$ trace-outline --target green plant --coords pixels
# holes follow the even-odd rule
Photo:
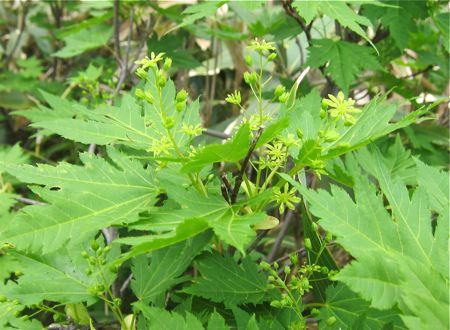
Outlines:
[[[17,145],[0,149],[0,327],[7,329],[39,329],[52,325],[84,329],[118,328],[125,330],[162,328],[223,329],[303,329],[313,322],[323,329],[370,328],[401,328],[420,329],[448,327],[448,173],[419,159],[418,155],[440,165],[443,138],[439,134],[418,145],[422,130],[435,116],[440,102],[413,102],[415,110],[402,113],[402,106],[392,101],[389,78],[381,88],[376,82],[396,60],[386,49],[394,45],[397,51],[419,42],[420,32],[401,35],[393,18],[403,8],[406,14],[402,19],[426,29],[425,20],[435,20],[434,35],[442,29],[440,15],[445,14],[439,4],[365,3],[357,7],[341,2],[282,2],[274,16],[267,15],[266,5],[255,5],[264,17],[251,19],[251,3],[228,2],[229,10],[240,14],[255,38],[240,55],[242,81],[222,95],[227,108],[236,109],[236,117],[219,143],[206,140],[215,91],[209,90],[205,101],[179,82],[185,68],[198,67],[198,61],[185,51],[180,55],[151,36],[148,55],[132,59],[133,29],[140,28],[148,8],[138,2],[87,9],[88,21],[56,30],[67,45],[52,54],[57,58],[68,59],[95,51],[113,54],[116,59],[97,59],[66,76],[68,85],[53,92],[49,84],[33,97],[35,106],[13,107],[15,118],[26,118],[37,133],[31,152]],[[199,2],[187,8],[179,19],[180,5],[164,8],[151,4],[172,25],[161,39],[170,45],[178,43],[178,35],[202,36],[210,30],[200,23],[227,2]],[[296,36],[299,28],[310,48],[307,60],[298,66],[298,79],[286,79],[289,48],[277,40],[265,41],[263,35]],[[9,93],[24,93],[42,72],[38,58],[13,61],[8,55],[4,63],[16,66],[1,75],[8,80],[16,69],[20,82]],[[214,40],[244,40],[247,35],[230,27],[231,14],[224,14],[211,21]],[[307,84],[310,67],[325,78],[322,91]],[[120,48],[119,15],[129,20],[129,35]],[[355,89],[365,86],[371,100],[359,102]],[[335,24],[334,38],[327,38],[326,20]],[[407,97],[414,88],[403,82],[398,92]],[[374,70],[365,82],[357,81],[364,68]],[[50,6],[55,13],[65,6],[57,1]],[[404,145],[416,143],[415,158]],[[324,22],[324,38],[318,37],[319,21]],[[367,27],[381,22],[373,37]],[[443,73],[431,77],[439,87]],[[429,16],[424,18],[419,8],[427,8]],[[36,9],[32,22],[41,20]],[[114,35],[114,50],[107,44]],[[392,36],[380,39],[388,29]],[[136,82],[128,76],[135,71]],[[27,2],[21,10],[29,11]]]

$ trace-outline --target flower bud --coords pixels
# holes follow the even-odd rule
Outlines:
[[[346,126],[351,126],[355,124],[356,122],[356,121],[355,117],[348,115],[350,116],[346,116],[344,124]]]
[[[249,66],[252,66],[253,62],[252,57],[250,55],[246,55],[244,59],[246,64]]]
[[[279,102],[284,103],[286,103],[289,97],[289,94],[286,92],[285,92],[281,95],[280,95],[278,99],[279,99]]]
[[[100,245],[97,244],[99,243],[95,240],[94,239],[91,243],[91,246],[92,250],[97,251],[99,249]]]
[[[282,306],[281,302],[279,301],[273,300],[275,301],[271,301],[270,305],[273,307],[277,308],[281,308]]]
[[[276,59],[277,55],[276,53],[271,53],[268,57],[268,61],[274,61],[272,60]]]
[[[289,266],[285,266],[284,271],[285,274],[288,275],[291,273],[291,268]]]
[[[304,243],[305,249],[307,250],[311,250],[312,248],[311,240],[309,238],[305,238]]]
[[[138,87],[135,91],[135,95],[136,97],[141,99],[145,98],[145,94],[144,90],[143,90],[139,88]]]
[[[172,63],[172,59],[170,58],[166,58],[164,63],[163,68],[166,72],[167,71],[171,68]]]
[[[261,269],[265,270],[269,270],[270,268],[270,264],[265,261],[262,261],[260,264]]]
[[[177,102],[176,105],[176,110],[177,112],[181,112],[185,109],[186,103],[184,102]]]
[[[160,74],[157,81],[159,87],[163,88],[164,87],[165,87],[167,80],[167,79],[164,74]]]
[[[290,256],[290,259],[293,265],[297,265],[298,263],[298,255],[296,254],[294,254]]]
[[[285,91],[285,87],[281,85],[278,85],[275,90],[274,93],[275,97],[277,97],[277,98],[281,96]]]
[[[333,317],[329,317],[326,321],[326,324],[329,326],[331,326],[336,323],[336,317],[332,316]]]
[[[179,91],[176,96],[176,101],[178,102],[182,102],[186,100],[188,95],[188,92],[185,90],[183,89]]]
[[[318,316],[320,313],[318,309],[317,308],[313,308],[311,311],[311,316]]]
[[[249,73],[251,72],[245,72],[244,75],[244,80],[248,85],[252,85],[257,83],[256,82],[258,81],[258,76],[255,72]]]
[[[139,68],[136,70],[136,74],[139,78],[143,79],[147,79],[147,73],[143,68]]]
[[[163,124],[166,129],[170,129],[173,128],[174,124],[174,118],[170,117],[166,117],[164,120]]]

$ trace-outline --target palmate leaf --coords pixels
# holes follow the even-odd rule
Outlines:
[[[43,328],[42,324],[35,319],[31,320],[24,320],[15,315],[25,309],[25,306],[16,303],[12,301],[7,301],[5,302],[0,302],[0,328],[4,330],[11,330],[15,329],[26,330],[42,330]]]
[[[87,276],[84,270],[87,266],[86,260],[81,257],[79,249],[64,248],[56,252],[42,256],[38,255],[25,254],[12,251],[7,255],[0,258],[0,265],[3,266],[10,262],[15,262],[16,266],[15,271],[19,271],[24,274],[18,278],[17,283],[10,281],[0,284],[0,294],[5,296],[12,300],[18,299],[22,305],[30,305],[38,303],[45,300],[64,303],[93,302],[97,299],[89,293],[89,287],[96,285],[94,277]]]
[[[186,313],[186,317],[174,312],[170,312],[164,309],[155,307],[150,307],[145,304],[141,302],[138,302],[133,305],[139,310],[140,310],[147,321],[147,325],[145,329],[153,330],[162,329],[171,329],[202,330],[204,329],[201,322],[193,315],[190,313]]]
[[[420,1],[412,1],[390,0],[385,2],[390,5],[383,8],[373,6],[373,3],[369,2],[365,3],[363,9],[363,13],[369,17],[380,18],[381,22],[385,27],[389,28],[389,32],[395,43],[398,48],[403,51],[408,45],[410,34],[416,31],[416,23],[413,18],[422,17],[427,14],[427,6],[426,2]]]
[[[201,170],[204,166],[210,165],[216,162],[224,161],[229,162],[238,162],[245,157],[250,146],[250,140],[251,134],[249,124],[243,124],[230,141],[223,144],[212,144],[207,146],[202,149],[192,157],[190,159],[182,168],[182,172],[187,172],[187,173]]]
[[[368,41],[370,40],[367,35],[360,25],[366,26],[370,26],[371,22],[366,17],[358,15],[356,12],[343,1],[335,1],[323,0],[319,1],[301,0],[295,0],[293,3],[293,7],[297,10],[298,14],[305,19],[307,25],[310,23],[314,17],[318,16],[322,13],[338,21],[342,26],[347,27]]]
[[[384,96],[374,98],[364,107],[355,124],[351,126],[338,125],[336,131],[339,136],[334,142],[322,142],[313,136],[309,139],[306,139],[300,147],[300,151],[292,156],[297,157],[296,162],[297,167],[304,166],[313,166],[318,161],[330,160],[339,156],[360,148],[398,129],[420,120],[420,116],[428,112],[429,107],[423,107],[405,116],[396,122],[390,123],[396,112],[396,105],[387,103]],[[292,122],[301,130],[317,132],[320,127],[320,118],[317,109],[316,112],[312,111],[305,112],[305,114],[292,112]],[[305,97],[304,104],[307,99],[313,99],[311,94]],[[302,119],[302,124],[299,125],[295,117]],[[311,104],[317,105],[317,101]]]
[[[425,114],[429,111],[429,107],[423,107],[405,116],[396,122],[390,123],[396,112],[397,105],[386,102],[384,97],[377,97],[370,101],[363,109],[355,124],[349,127],[342,127],[337,130],[340,136],[336,141],[324,145],[322,153],[325,159],[330,159],[359,148],[368,144],[375,140],[396,130],[407,126],[419,120],[419,117]]]
[[[145,256],[139,256],[133,260],[133,280],[131,284],[133,291],[139,300],[146,302],[151,301],[175,285],[188,279],[180,276],[191,263],[193,259],[205,246],[209,241],[211,237],[211,233],[207,232],[185,241],[151,253],[151,260],[150,264]]]
[[[161,170],[160,175],[160,181],[164,189],[168,196],[170,202],[176,202],[175,206],[171,206],[159,208],[157,212],[151,213],[147,218],[142,220],[132,227],[142,230],[157,232],[167,232],[167,234],[161,234],[160,238],[171,237],[180,224],[187,225],[191,222],[194,224],[202,222],[208,226],[203,229],[210,228],[226,243],[235,247],[240,251],[245,254],[245,246],[250,243],[255,236],[255,231],[252,226],[261,222],[266,218],[266,214],[262,212],[243,215],[238,214],[239,209],[242,205],[238,204],[233,206],[227,203],[221,195],[217,195],[214,191],[219,191],[219,187],[211,188],[208,197],[203,196],[193,189],[186,189],[177,185],[176,178],[171,178]],[[158,235],[150,236],[148,235],[142,238],[124,238],[117,241],[135,246],[158,239]]]
[[[397,306],[401,311],[402,320],[413,328],[448,327],[448,312],[449,304],[448,289],[448,260],[443,259],[447,252],[448,226],[448,203],[437,221],[434,236],[431,224],[431,207],[427,188],[419,184],[411,198],[404,183],[397,178],[392,178],[381,154],[377,151],[368,171],[376,177],[392,209],[392,216],[384,207],[382,197],[378,196],[374,185],[363,175],[355,173],[355,203],[345,191],[335,186],[331,187],[331,193],[320,190],[316,192],[297,186],[311,206],[311,212],[321,219],[319,223],[326,230],[337,236],[337,241],[358,260],[343,268],[337,277],[365,299],[371,302],[371,306],[380,309],[387,309]]]
[[[0,146],[0,174],[5,171],[4,165],[3,167],[2,164],[21,164],[26,163],[28,162],[28,158],[22,151],[19,145],[17,144],[12,147],[6,147]]]
[[[76,166],[61,162],[58,166],[40,165],[35,167],[26,165],[16,166],[0,163],[10,173],[24,182],[45,186],[32,188],[50,205],[39,205],[26,207],[11,220],[6,227],[0,229],[0,242],[13,244],[18,250],[27,249],[36,253],[47,253],[57,250],[68,242],[72,244],[80,241],[90,234],[108,226],[116,224],[128,223],[138,220],[138,213],[154,203],[158,192],[151,169],[143,169],[141,164],[135,161],[131,161],[113,149],[109,149],[109,155],[115,165],[99,157],[86,153],[79,155],[85,166]]]
[[[61,58],[69,58],[81,54],[86,51],[101,47],[106,44],[111,37],[113,32],[112,26],[106,25],[101,24],[84,29],[74,34],[68,36],[63,40],[66,42],[66,46],[62,49],[52,55]]]
[[[318,317],[320,329],[344,329],[348,328],[359,329],[381,329],[386,326],[389,325],[396,329],[404,328],[398,315],[398,311],[382,311],[371,308],[369,303],[364,300],[342,283],[340,283],[335,286],[329,286],[326,291],[326,300],[325,307],[320,309],[320,313]],[[326,321],[333,317],[337,320],[329,326]]]
[[[41,106],[28,111],[23,111],[17,113],[33,121],[32,127],[43,129],[43,134],[58,134],[67,139],[87,144],[94,143],[99,145],[122,144],[139,150],[152,150],[152,146],[160,144],[162,139],[167,139],[167,131],[163,126],[160,114],[160,98],[152,82],[153,76],[149,74],[150,82],[146,87],[152,94],[155,101],[153,105],[145,104],[143,114],[142,107],[135,98],[128,94],[123,97],[119,105],[115,106],[101,106],[94,110],[89,110],[79,104],[59,99],[51,95],[43,93],[44,98],[52,109]],[[179,149],[184,151],[191,139],[182,129],[182,125],[195,126],[200,124],[199,109],[199,104],[198,100],[189,104],[183,112],[177,112],[175,108],[175,87],[173,81],[168,80],[162,91],[162,104],[167,115],[173,117],[175,124],[171,131]],[[169,145],[166,149],[173,152],[173,148]]]
[[[228,256],[223,257],[217,254],[209,254],[209,253],[197,259],[198,269],[202,276],[192,285],[184,290],[187,293],[205,298],[215,302],[222,302],[228,304],[257,304],[267,300],[273,298],[273,291],[269,289],[267,280],[263,274],[259,272],[255,263],[247,257],[242,260],[241,264],[237,264],[233,258]]]
[[[343,90],[344,94],[348,94],[349,87],[355,79],[359,73],[365,69],[380,70],[384,70],[374,55],[374,51],[371,48],[339,40],[335,41],[328,39],[313,40],[312,45],[308,49],[309,53],[306,65],[316,68],[320,67],[329,63],[324,72],[330,75],[336,83]]]
[[[13,205],[17,202],[15,198],[17,196],[15,195],[10,193],[0,192],[0,226],[5,221],[7,220],[2,220],[3,217],[9,216],[9,212],[8,212]]]

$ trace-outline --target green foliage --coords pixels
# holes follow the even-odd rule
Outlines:
[[[313,67],[317,68],[322,66],[326,66],[325,72],[330,75],[339,87],[347,94],[351,84],[364,69],[383,70],[376,58],[373,49],[366,47],[362,47],[355,44],[339,40],[335,41],[328,39],[320,39],[314,40],[309,48],[309,55],[307,64]]]
[[[262,274],[258,273],[258,269],[254,263],[248,258],[244,258],[239,266],[232,257],[228,256],[223,257],[217,254],[207,254],[198,259],[198,269],[202,276],[192,285],[184,290],[185,292],[208,299],[214,302],[222,302],[228,304],[255,304],[260,303],[270,298],[273,293],[268,287],[266,277]]]
[[[53,54],[53,56],[64,58],[68,58],[76,56],[88,51],[105,45],[112,36],[112,27],[107,25],[96,25],[67,36],[64,39],[66,46],[60,50]]]
[[[379,151],[375,149],[370,164],[365,164],[364,168],[378,179],[381,189],[392,208],[392,215],[386,210],[373,185],[358,172],[354,173],[356,203],[340,188],[333,186],[330,193],[324,191],[314,192],[298,187],[312,206],[310,211],[322,220],[318,223],[324,228],[337,236],[337,241],[357,259],[345,268],[336,277],[360,294],[365,299],[371,301],[371,306],[380,309],[385,309],[397,306],[401,311],[401,316],[406,325],[419,328],[428,327],[432,324],[439,324],[445,328],[448,323],[447,311],[449,302],[445,288],[448,282],[448,262],[442,259],[446,249],[448,228],[448,202],[445,207],[439,202],[430,203],[431,198],[426,193],[443,173],[426,171],[433,181],[425,183],[422,179],[411,198],[404,183],[397,178],[391,177]],[[438,201],[448,197],[448,186],[435,192]],[[430,224],[432,218],[431,209],[439,214],[434,230]],[[413,269],[424,269],[420,274]]]
[[[55,167],[47,165],[31,166],[27,165],[15,166],[0,162],[10,173],[22,181],[45,186],[32,188],[49,205],[27,207],[8,223],[0,234],[0,242],[11,244],[20,249],[26,249],[35,253],[56,251],[69,241],[73,244],[79,242],[102,228],[115,224],[128,223],[138,220],[138,214],[154,201],[158,193],[151,170],[144,170],[137,162],[128,160],[121,154],[111,148],[110,155],[115,167],[104,159],[87,153],[79,156],[85,166],[78,166],[62,163]],[[90,188],[94,186],[98,188],[93,192]]]
[[[444,329],[449,327],[448,264],[449,203],[448,148],[448,8],[443,2],[423,1],[243,1],[157,2],[21,1],[0,3],[0,108],[0,329],[84,328],[161,329]]]

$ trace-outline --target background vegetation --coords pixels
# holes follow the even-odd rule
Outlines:
[[[449,9],[447,1],[61,1],[0,1],[0,329],[177,329],[314,329],[449,328],[448,266],[449,34]]]

